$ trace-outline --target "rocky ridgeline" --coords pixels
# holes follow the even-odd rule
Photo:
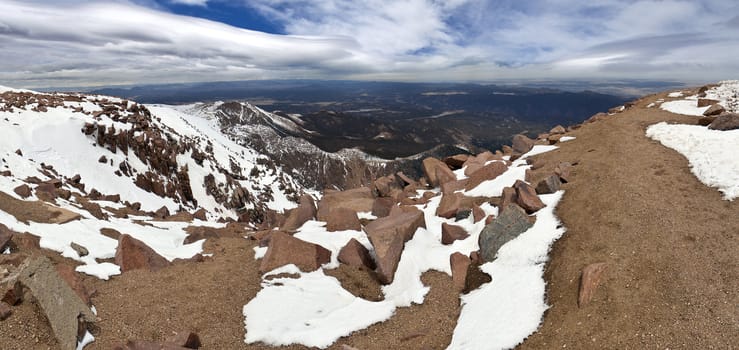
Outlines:
[[[249,179],[257,180],[260,176],[277,172],[275,164],[266,158],[246,174],[238,158],[230,157],[230,164],[220,164],[215,158],[211,141],[199,136],[180,135],[173,129],[165,125],[144,106],[131,101],[78,94],[47,94],[8,91],[0,94],[0,111],[31,110],[43,113],[55,108],[66,108],[85,115],[90,121],[85,123],[80,131],[93,141],[95,146],[105,148],[111,152],[124,154],[128,159],[117,163],[103,155],[95,160],[87,160],[111,165],[114,176],[129,177],[136,186],[161,197],[170,198],[180,205],[180,211],[199,211],[197,199],[193,195],[189,167],[178,165],[178,156],[187,155],[202,167],[207,160],[211,173],[198,180],[205,186],[206,193],[225,209],[237,211],[240,221],[260,224],[270,209],[264,204],[273,199],[272,187],[252,185],[249,189],[240,182]],[[42,164],[42,172],[51,180],[26,179],[27,184],[36,185],[34,190],[40,198],[52,200],[59,197],[69,199],[71,195],[67,188],[79,190],[79,196],[92,200],[102,199],[117,202],[122,199],[116,194],[102,194],[95,189],[88,189],[79,175],[65,177],[55,172],[52,165]],[[279,179],[281,188],[296,202],[300,191],[295,183],[283,177]],[[145,171],[139,171],[130,164],[129,156],[133,156],[149,168]],[[15,192],[24,197],[31,196],[31,190],[28,185],[21,185]],[[124,202],[132,210],[137,212],[141,204]],[[92,104],[100,108],[93,111],[85,108],[83,103]],[[168,209],[164,208],[154,216],[169,215]],[[226,181],[217,181],[214,173],[221,173]],[[223,212],[210,213],[215,217],[226,216]],[[22,155],[22,149],[16,152]]]
[[[532,227],[535,216],[529,216],[545,206],[537,195],[553,193],[560,189],[561,184],[570,180],[573,165],[566,163],[551,165],[534,163],[526,175],[528,182],[518,181],[510,187],[506,187],[501,197],[468,197],[463,191],[475,188],[487,180],[492,180],[506,172],[514,160],[532,149],[535,144],[554,144],[566,131],[565,127],[557,126],[537,141],[516,134],[511,145],[496,153],[486,152],[476,155],[459,154],[442,160],[430,157],[423,160],[422,165],[424,176],[416,181],[401,172],[378,178],[370,185],[343,191],[326,190],[317,204],[309,195],[301,198],[300,205],[275,222],[276,228],[254,232],[251,237],[268,249],[261,262],[260,271],[266,273],[287,264],[294,264],[304,271],[313,271],[331,260],[330,252],[319,245],[303,241],[292,235],[309,220],[325,221],[327,231],[365,230],[374,251],[373,255],[365,246],[353,239],[337,255],[340,262],[370,271],[379,283],[388,284],[392,282],[406,242],[411,239],[418,228],[427,226],[424,214],[417,206],[429,203],[434,197],[441,196],[435,215],[457,221],[473,216],[474,222],[485,221],[486,225],[479,238],[480,250],[468,256],[458,253],[450,257],[455,285],[460,291],[473,289],[485,280],[477,265],[494,260],[499,247]],[[443,244],[452,244],[455,240],[467,238],[469,234],[463,227],[443,222],[441,229]],[[487,216],[480,206],[484,203],[489,203],[499,208],[497,216]],[[459,180],[453,171],[463,168],[466,178]],[[360,219],[359,213],[371,213],[376,219]],[[419,195],[419,190],[433,190]]]

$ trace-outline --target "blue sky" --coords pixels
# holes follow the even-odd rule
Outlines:
[[[345,79],[411,81],[492,81],[504,79],[663,79],[699,82],[739,78],[739,3],[733,0],[601,0],[584,2],[579,0],[362,0],[41,0],[0,0],[0,84],[20,87],[81,86],[263,79]]]

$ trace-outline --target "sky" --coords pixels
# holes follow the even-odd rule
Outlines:
[[[0,85],[24,88],[92,86],[267,79],[332,79],[402,81],[469,81],[578,79],[593,80],[622,79],[645,79],[705,82],[739,78],[739,2],[732,0],[595,0],[591,1],[569,0],[363,0],[56,0],[0,0]]]

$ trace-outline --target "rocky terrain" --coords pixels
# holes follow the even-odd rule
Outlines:
[[[167,106],[146,106],[102,96],[43,94],[7,89],[2,94],[3,141],[3,167],[0,186],[0,342],[10,349],[144,349],[337,348],[342,350],[388,348],[474,349],[487,348],[729,348],[737,342],[737,254],[739,250],[736,190],[739,165],[719,158],[739,142],[736,82],[648,96],[569,127],[557,126],[533,139],[519,134],[498,151],[422,158],[419,177],[390,168],[351,168],[372,182],[345,181],[345,186],[316,193],[301,187],[297,172],[255,151],[259,142],[300,149],[309,146],[265,131],[262,122],[279,122],[282,129],[294,128],[289,119],[276,119],[246,104]],[[697,156],[670,142],[675,137],[696,145],[713,145]],[[248,135],[267,135],[260,141],[232,129],[252,127]]]

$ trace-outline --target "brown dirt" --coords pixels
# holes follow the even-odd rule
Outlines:
[[[573,181],[565,185],[566,193],[556,211],[567,229],[565,235],[555,243],[545,275],[551,309],[546,313],[542,327],[522,345],[520,349],[575,348],[627,349],[631,348],[674,349],[727,349],[739,343],[739,201],[729,202],[722,199],[718,191],[699,182],[690,172],[687,160],[678,153],[644,136],[646,127],[661,121],[696,125],[698,118],[672,114],[656,108],[646,109],[646,105],[665,94],[642,99],[635,108],[586,126],[572,133],[577,139],[561,145],[561,149],[539,156],[547,162],[580,162],[574,169]],[[594,262],[607,262],[608,270],[591,303],[582,309],[577,306],[580,273],[583,267]]]
[[[547,170],[563,160],[576,164],[557,213],[569,231],[554,245],[546,272],[549,308],[540,330],[519,347],[523,349],[575,348],[627,349],[632,348],[725,349],[739,343],[739,201],[724,201],[717,190],[706,187],[690,174],[686,158],[643,135],[647,126],[660,121],[695,123],[697,119],[643,107],[665,94],[647,97],[631,109],[569,133],[578,139],[562,144],[560,149],[537,157]],[[160,341],[181,330],[197,331],[206,349],[274,349],[261,344],[245,345],[242,308],[260,290],[260,279],[252,249],[256,243],[239,237],[223,236],[207,240],[205,251],[215,255],[202,263],[184,262],[155,272],[133,271],[106,281],[84,278],[87,287],[98,291],[92,299],[98,310],[100,333],[89,349],[108,349],[128,339]],[[443,349],[449,344],[459,310],[459,300],[448,275],[432,271],[423,275],[423,282],[432,287],[424,304],[398,309],[392,319],[338,340],[331,349],[341,349],[344,344],[360,349]],[[1,349],[56,349],[48,326],[30,301],[14,309],[15,315],[0,324]],[[582,309],[576,305],[581,268],[593,262],[606,262],[609,268],[591,303]],[[344,267],[327,273],[340,279],[349,292],[377,300],[379,288],[366,271]],[[284,349],[305,349],[301,345]]]

